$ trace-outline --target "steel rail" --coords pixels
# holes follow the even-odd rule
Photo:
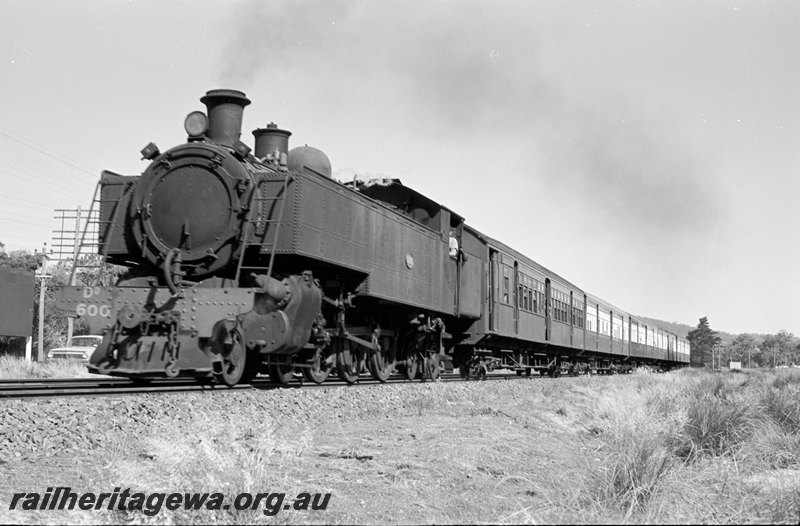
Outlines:
[[[103,388],[110,389],[146,385],[142,382],[138,382],[125,378],[59,378],[57,379],[18,379],[0,380],[0,393],[29,390],[39,390],[44,391],[61,389],[70,390],[95,388],[99,389]],[[170,386],[190,385],[196,383],[195,379],[188,378],[176,380],[155,380],[145,383],[152,387],[153,385]]]
[[[264,390],[281,389],[355,387],[372,385],[425,383],[421,380],[408,380],[396,374],[383,383],[368,376],[351,385],[339,379],[332,379],[320,384],[304,381],[293,382],[287,385],[271,382],[268,377],[258,377],[251,383],[230,387],[210,382],[199,381],[191,378],[171,379],[152,379],[145,383],[123,378],[17,379],[0,380],[0,398],[13,399],[20,399],[77,396],[106,396],[122,394],[195,392],[228,392],[232,390]],[[455,374],[443,374],[437,381],[445,382],[462,381],[482,381],[477,379],[466,380]],[[521,378],[513,375],[490,373],[485,380],[517,379]]]

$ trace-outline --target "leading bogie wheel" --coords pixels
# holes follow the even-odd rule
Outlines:
[[[226,347],[221,355],[222,366],[220,372],[217,376],[218,380],[225,385],[230,386],[236,385],[242,378],[246,369],[247,353],[242,341],[241,336],[238,331],[232,331],[231,336],[231,344]]]

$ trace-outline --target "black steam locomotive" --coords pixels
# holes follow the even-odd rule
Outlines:
[[[62,288],[61,305],[105,336],[88,363],[91,372],[128,377],[178,376],[213,377],[230,386],[267,371],[276,382],[287,383],[300,373],[312,382],[323,382],[334,369],[349,384],[367,372],[382,382],[396,372],[409,379],[438,377],[442,368],[458,367],[463,376],[479,375],[497,366],[514,368],[518,374],[574,372],[582,368],[608,372],[647,363],[666,368],[688,362],[688,342],[642,321],[589,294],[525,256],[466,225],[463,217],[392,178],[342,184],[331,178],[331,164],[323,152],[307,146],[288,149],[289,132],[272,124],[254,131],[254,150],[240,140],[243,110],[251,101],[236,90],[211,90],[201,99],[208,111],[189,113],[185,122],[188,141],[163,153],[152,142],[141,152],[151,163],[139,177],[103,172],[94,201],[99,207],[99,252],[108,262],[129,268],[114,287],[83,286]]]

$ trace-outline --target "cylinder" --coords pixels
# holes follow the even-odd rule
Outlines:
[[[279,129],[275,123],[269,123],[266,128],[257,129],[252,132],[255,139],[255,147],[254,154],[257,158],[262,159],[268,155],[277,151],[281,154],[288,154],[288,140],[292,133],[286,130]]]
[[[243,113],[243,109],[251,102],[244,93],[236,90],[222,89],[208,91],[205,96],[199,100],[206,105],[209,120],[207,138],[213,142],[230,147],[240,138]]]

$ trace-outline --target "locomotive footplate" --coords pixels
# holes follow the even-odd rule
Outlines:
[[[85,318],[92,332],[105,335],[89,361],[89,372],[122,376],[146,375],[151,376],[204,375],[213,371],[213,357],[204,351],[216,323],[225,320],[233,321],[253,310],[256,293],[260,290],[255,288],[233,288],[217,289],[196,287],[184,290],[175,297],[167,287],[63,287],[58,306],[75,316]]]

